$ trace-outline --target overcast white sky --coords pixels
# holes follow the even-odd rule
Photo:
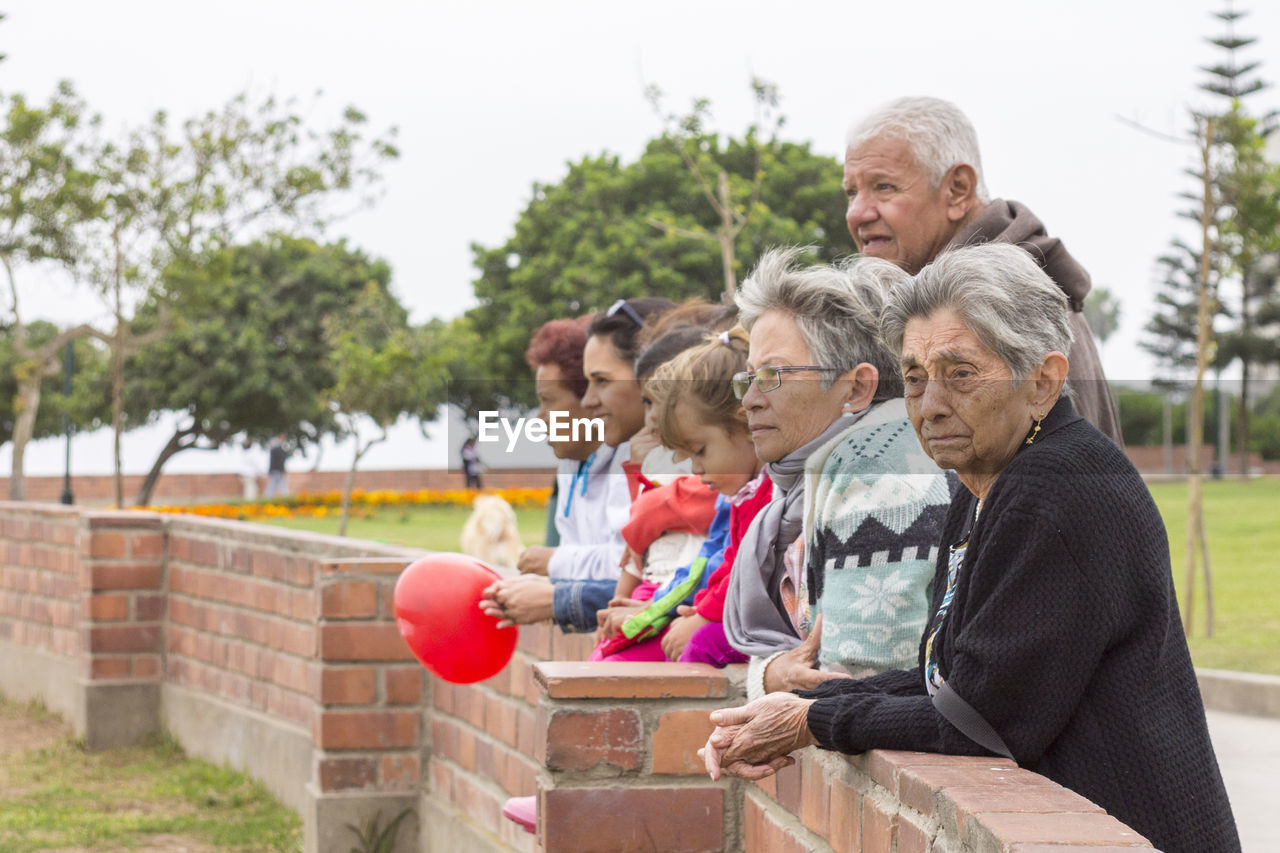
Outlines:
[[[6,3],[0,30],[0,91],[45,100],[58,79],[69,78],[111,129],[141,122],[162,107],[178,119],[218,105],[243,89],[304,98],[323,89],[318,122],[355,103],[376,127],[399,126],[402,158],[387,168],[384,200],[329,232],[391,262],[396,290],[417,321],[457,315],[472,304],[470,243],[497,244],[507,237],[535,182],[558,181],[570,160],[605,150],[633,159],[659,127],[641,94],[645,82],[662,86],[672,108],[683,108],[694,95],[710,97],[717,129],[739,134],[750,120],[749,77],[757,74],[779,85],[788,138],[811,141],[817,151],[841,156],[843,135],[851,120],[883,101],[905,94],[931,94],[955,101],[976,124],[991,193],[1027,203],[1093,274],[1123,300],[1123,327],[1102,351],[1107,372],[1114,379],[1146,379],[1151,363],[1136,344],[1151,309],[1154,261],[1183,223],[1174,216],[1194,150],[1134,131],[1118,115],[1174,135],[1186,132],[1188,104],[1204,104],[1197,68],[1218,58],[1203,36],[1221,31],[1211,15],[1225,0],[1026,2],[668,2],[444,2],[229,0],[219,3],[27,0]],[[66,323],[94,317],[100,310],[90,297],[34,275],[24,281],[25,313]],[[1280,3],[1254,3],[1240,31],[1261,37],[1250,58],[1280,57]],[[432,466],[444,451],[419,441],[370,460],[370,467],[400,465],[413,456]],[[156,439],[137,435],[125,460],[128,470],[145,470]],[[61,471],[59,451],[35,451],[28,472]],[[171,468],[226,467],[226,462],[186,453]],[[1253,98],[1257,108],[1280,106],[1280,95],[1273,89]],[[1263,77],[1280,79],[1280,63],[1264,64]],[[98,450],[76,452],[87,468]]]

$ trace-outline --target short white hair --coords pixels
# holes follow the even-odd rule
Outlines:
[[[1074,337],[1069,323],[1070,305],[1065,294],[1022,247],[1009,243],[984,243],[944,252],[911,279],[891,286],[881,314],[880,329],[885,346],[901,357],[906,324],[913,318],[925,318],[940,310],[952,309],[987,348],[996,354],[1009,368],[1015,380],[1024,380],[1051,351],[1068,354]]]
[[[983,205],[990,201],[983,176],[980,151],[974,127],[961,110],[949,101],[933,97],[913,96],[900,98],[879,107],[850,127],[846,137],[846,150],[858,147],[875,138],[884,137],[899,139],[907,143],[916,161],[929,178],[935,190],[951,168],[959,164],[968,164],[974,169],[976,176],[976,196]]]
[[[896,265],[881,259],[854,256],[834,265],[802,266],[801,259],[806,247],[773,248],[762,255],[753,271],[737,292],[738,322],[748,333],[763,314],[774,309],[790,315],[798,326],[803,342],[816,363],[836,370],[822,375],[822,389],[829,389],[838,377],[866,361],[877,369],[879,379],[874,402],[902,396],[902,383],[896,355],[882,343],[879,333],[879,319],[891,286],[908,287],[912,278]]]

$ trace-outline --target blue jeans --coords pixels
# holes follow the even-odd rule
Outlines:
[[[554,588],[553,609],[553,620],[565,633],[594,631],[597,627],[597,611],[608,607],[608,603],[614,596],[617,584],[615,580],[587,580],[551,579]]]

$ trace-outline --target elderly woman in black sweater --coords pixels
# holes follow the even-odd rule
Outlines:
[[[793,761],[787,753],[810,744],[850,753],[880,748],[976,755],[998,753],[1087,797],[1167,851],[1233,851],[1240,845],[1211,743],[1175,597],[1165,527],[1142,480],[1119,448],[1074,412],[1064,387],[1071,336],[1064,297],[1024,251],[1012,245],[990,244],[948,252],[891,296],[881,322],[884,339],[900,354],[909,414],[923,448],[941,467],[955,470],[965,487],[952,502],[941,545],[929,622],[921,639],[917,666],[860,680],[831,680],[810,691],[771,694],[741,708],[713,712],[714,731],[702,753],[710,774],[762,778]]]

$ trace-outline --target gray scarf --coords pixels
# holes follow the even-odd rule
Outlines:
[[[762,656],[792,648],[801,643],[781,602],[780,587],[784,571],[783,558],[786,548],[800,536],[804,516],[805,464],[811,454],[852,426],[859,418],[840,416],[820,435],[782,459],[764,466],[774,487],[774,497],[755,517],[741,542],[730,576],[723,616],[726,639],[743,654]]]

